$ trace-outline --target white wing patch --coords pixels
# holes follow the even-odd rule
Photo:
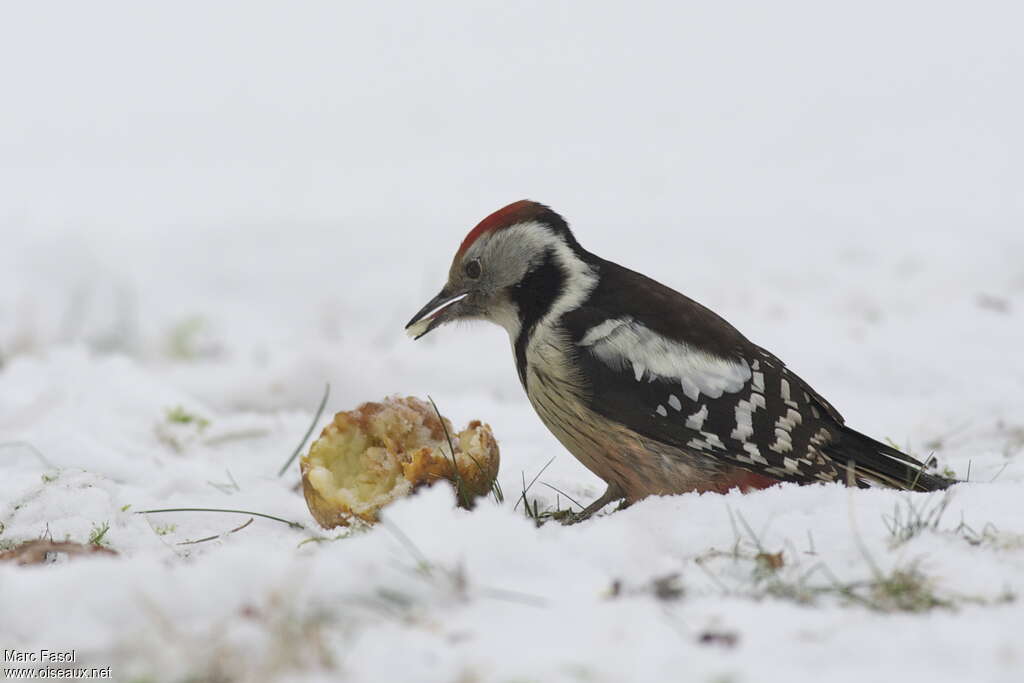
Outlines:
[[[792,408],[788,408],[786,417],[781,417],[776,421],[775,428],[776,441],[769,448],[773,451],[780,454],[792,451],[792,444],[790,436],[793,429],[802,422],[802,418],[801,414]]]
[[[751,396],[749,400],[740,400],[735,409],[735,417],[737,425],[730,435],[733,439],[746,443],[754,433],[753,422],[753,414],[758,408],[763,409],[767,406],[763,395],[755,392]]]
[[[798,408],[798,404],[791,399],[790,390],[790,384],[786,378],[781,378],[781,396],[785,404],[791,408]]]
[[[745,360],[736,361],[719,357],[665,337],[628,317],[603,322],[588,330],[580,342],[582,346],[589,347],[596,357],[616,371],[631,369],[637,381],[661,379],[678,383],[684,395],[694,402],[701,395],[714,399],[725,393],[739,392],[751,378],[751,368]]]
[[[697,431],[701,431],[709,413],[708,408],[706,404],[702,404],[700,409],[696,412],[689,416],[686,423],[686,427]]]
[[[578,307],[596,287],[598,279],[594,269],[587,263],[576,256],[566,242],[546,225],[533,221],[519,223],[483,236],[474,243],[467,254],[478,255],[486,248],[490,250],[500,249],[508,263],[530,263],[532,256],[552,251],[567,276],[564,288],[543,318],[538,322],[538,326],[550,330],[555,322],[568,311]],[[492,320],[505,328],[514,344],[519,334],[520,321],[516,312],[497,311],[498,315],[492,315]],[[514,281],[522,278],[525,272],[512,273]],[[535,333],[532,339],[539,339],[545,335]]]
[[[618,328],[629,323],[624,319],[609,319],[591,328],[584,336],[580,343],[583,346],[592,346],[597,342],[607,337]]]

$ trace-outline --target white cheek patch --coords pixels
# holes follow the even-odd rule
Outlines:
[[[632,371],[637,382],[647,376],[649,381],[657,379],[678,384],[684,395],[694,402],[702,395],[712,399],[721,397],[723,393],[739,392],[751,378],[751,368],[746,361],[723,358],[667,338],[628,317],[606,321],[588,330],[580,342],[581,346],[588,347],[595,356],[614,370],[620,372]]]
[[[532,256],[551,252],[567,277],[562,290],[552,303],[550,308],[538,324],[547,327],[552,325],[567,312],[575,309],[585,300],[597,285],[597,276],[592,267],[575,255],[565,240],[542,223],[529,221],[512,225],[494,234],[489,243],[491,253],[500,253],[504,259],[516,263],[530,263]],[[524,276],[526,272],[514,274],[509,285],[517,282]]]
[[[483,235],[473,243],[463,258],[477,257],[486,253],[500,255],[501,263],[495,268],[498,286],[509,286],[521,281],[532,265],[537,265],[537,258],[546,253],[552,253],[567,277],[561,292],[552,302],[548,311],[538,323],[538,327],[551,328],[567,312],[576,308],[585,300],[597,285],[597,275],[589,264],[578,258],[562,237],[556,234],[546,225],[533,221],[528,221],[515,224],[495,232]],[[513,340],[519,334],[518,316],[498,315],[492,312],[486,317],[506,328]]]

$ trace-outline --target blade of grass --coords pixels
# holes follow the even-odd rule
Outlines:
[[[26,441],[10,441],[6,442],[0,443],[0,449],[15,448],[23,448],[29,451],[45,466],[54,469],[58,469],[33,445]]]
[[[527,516],[531,516],[531,510],[529,502],[526,498],[528,488],[526,484],[525,476],[525,472],[521,471],[522,489],[521,495],[515,504],[513,510],[517,508],[519,503],[525,501],[526,503],[524,508]]]
[[[435,402],[429,395],[428,398],[440,422],[450,450],[453,470],[459,492],[459,496],[462,500],[465,507],[469,507],[469,502],[466,496],[466,489],[460,472],[459,472],[454,452],[453,442],[451,436]],[[504,495],[496,476],[491,483],[491,492],[494,497],[496,502],[500,504],[504,502]],[[470,453],[463,452],[477,466],[477,471],[483,475],[485,471],[480,462]]]
[[[175,512],[204,512],[227,513],[242,514],[265,518],[285,524],[292,528],[301,529],[305,528],[302,524],[271,515],[252,511],[232,509],[202,508],[168,508],[164,509],[138,510],[133,514],[151,514]]]
[[[542,485],[547,487],[551,489],[557,493],[565,497],[577,506],[582,510],[584,509],[584,506],[580,504],[577,500],[573,498],[563,491],[551,485],[546,482],[541,482]],[[557,502],[556,505],[557,508]]]
[[[538,479],[554,460],[556,456],[553,456],[538,472],[531,481],[529,485],[524,486],[521,496],[514,506],[513,510],[517,509],[519,502],[524,502],[529,507],[529,503],[526,499],[526,495],[530,489]],[[525,483],[525,476],[524,481]]]
[[[434,400],[428,394],[428,399],[433,407],[441,425],[449,447],[453,473],[456,484],[458,498],[462,501],[463,507],[469,508],[470,504],[468,498],[465,484],[458,469],[452,440],[444,420],[440,413]]]
[[[330,393],[330,385],[328,382],[325,386],[324,394],[314,417],[304,436],[290,457],[279,471],[277,476],[281,478],[299,454],[312,433],[323,412]]]
[[[433,570],[433,565],[426,557],[423,553],[399,527],[385,517],[380,520],[381,525],[389,531],[418,563],[418,571],[429,574]]]
[[[253,522],[254,518],[250,517],[245,523],[225,533],[210,536],[200,539],[180,542],[176,545],[188,545],[201,543],[215,540],[242,530],[247,527]]]

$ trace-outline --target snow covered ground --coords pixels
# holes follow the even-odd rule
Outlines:
[[[576,681],[1024,681],[1024,410],[1024,88],[1019,4],[859,3],[842,8],[819,3],[569,3],[285,4],[250,3],[82,3],[10,5],[0,26],[0,358],[0,551],[38,537],[100,544],[117,552],[35,566],[0,563],[0,649],[25,651],[75,649],[78,666],[110,666],[114,680]],[[694,296],[785,360],[842,411],[850,424],[971,479],[945,495],[785,486],[755,494],[658,497],[572,527],[534,523],[515,500],[542,469],[526,497],[542,511],[595,497],[602,486],[544,430],[519,389],[505,332],[482,326],[445,329],[413,344],[401,326],[439,288],[458,240],[482,215],[522,196],[550,203],[571,221],[583,245]],[[394,393],[431,396],[458,425],[480,417],[501,441],[503,502],[460,511],[440,486],[390,507],[383,525],[347,538],[318,530],[295,487],[297,468],[277,478],[329,381],[331,413]],[[261,517],[232,534],[250,515],[136,512],[173,506],[253,510],[300,523],[300,529]]]

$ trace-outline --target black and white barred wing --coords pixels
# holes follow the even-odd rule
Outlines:
[[[842,417],[772,355],[749,343],[729,358],[659,334],[629,315],[603,321],[587,329],[579,340],[579,363],[591,387],[590,407],[599,414],[621,422],[642,436],[733,464],[758,473],[788,481],[833,481],[840,475],[822,449],[836,438]]]

